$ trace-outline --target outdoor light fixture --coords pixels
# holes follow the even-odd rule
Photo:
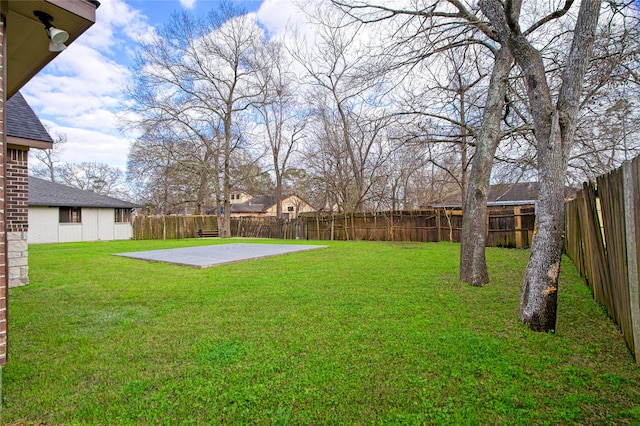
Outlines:
[[[43,25],[44,25],[47,36],[50,40],[49,47],[49,51],[54,52],[60,52],[67,48],[64,44],[69,38],[69,34],[65,31],[57,28],[52,25],[53,17],[45,12],[39,11],[34,11],[34,15],[38,18]]]

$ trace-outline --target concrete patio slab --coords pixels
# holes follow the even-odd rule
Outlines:
[[[242,261],[269,257],[303,251],[314,250],[329,247],[322,245],[273,244],[261,244],[233,243],[231,244],[221,244],[205,246],[136,252],[120,253],[114,255],[150,261],[164,262],[203,268]]]

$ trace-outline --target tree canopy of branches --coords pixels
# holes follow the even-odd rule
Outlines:
[[[105,163],[91,162],[72,163],[60,161],[60,153],[67,141],[67,134],[56,134],[52,148],[42,150],[33,150],[33,156],[37,162],[31,162],[30,172],[33,176],[102,195],[126,199],[131,198],[125,180],[125,174],[120,168],[111,166]]]
[[[256,82],[260,88],[260,94],[254,105],[257,114],[260,127],[264,133],[271,159],[271,164],[275,179],[276,216],[282,219],[283,180],[293,155],[297,149],[306,124],[306,115],[296,92],[295,75],[290,69],[292,65],[292,58],[288,54],[283,44],[275,40],[267,41],[258,53],[258,70],[256,76]]]
[[[358,28],[345,27],[340,14],[325,7],[318,7],[312,10],[315,18],[316,36],[311,47],[301,42],[290,50],[296,59],[304,68],[304,81],[308,88],[312,123],[308,132],[307,156],[315,159],[314,171],[325,179],[325,190],[327,194],[327,209],[334,206],[343,211],[365,211],[373,196],[373,189],[381,178],[381,170],[394,149],[387,134],[393,124],[384,105],[385,86],[382,74],[378,73],[375,55],[363,41]]]
[[[256,72],[256,52],[263,43],[264,33],[252,17],[235,8],[229,3],[223,3],[218,11],[213,11],[205,17],[194,17],[187,13],[175,13],[157,37],[142,42],[135,65],[134,79],[128,90],[133,101],[129,113],[129,126],[143,132],[142,146],[148,144],[153,148],[148,155],[161,154],[166,160],[154,162],[166,171],[165,176],[179,176],[165,167],[171,166],[188,172],[190,185],[200,208],[208,196],[213,191],[222,237],[230,237],[230,216],[222,213],[230,211],[230,193],[234,183],[232,172],[242,166],[231,162],[246,157],[236,152],[246,149],[245,127],[240,115],[249,108],[262,89],[252,82]],[[148,157],[145,153],[130,163],[130,167],[140,167],[140,161]]]
[[[536,149],[538,178],[541,186],[535,238],[523,288],[521,320],[534,329],[543,331],[555,329],[557,283],[562,246],[564,187],[571,153],[576,159],[589,154],[603,158],[600,149],[591,144],[592,149],[573,150],[580,108],[592,100],[603,86],[619,83],[621,74],[628,83],[637,66],[637,49],[628,47],[631,37],[624,20],[617,14],[626,6],[613,3],[608,35],[601,39],[599,59],[607,58],[604,67],[594,61],[589,68],[591,51],[596,37],[600,1],[582,1],[576,18],[569,14],[574,2],[569,0],[558,8],[531,7],[521,14],[524,1],[481,0],[478,4],[453,0],[442,2],[420,2],[404,8],[363,1],[332,0],[334,4],[355,20],[355,25],[395,22],[395,31],[390,43],[388,61],[396,67],[411,69],[443,52],[453,51],[463,46],[481,45],[494,54],[494,66],[487,93],[482,123],[475,137],[475,148],[472,172],[466,197],[461,254],[461,279],[475,285],[488,282],[483,241],[486,205],[486,194],[498,143],[508,135],[511,147],[521,145],[526,153],[532,141]],[[534,129],[533,138],[524,133],[505,132],[500,123],[508,124],[509,110],[516,111],[516,118],[527,128]],[[512,61],[519,66],[519,79],[512,82],[512,94],[506,92]],[[620,110],[628,113],[627,104],[619,100],[606,111],[614,118]],[[624,136],[619,138],[624,146],[623,153],[628,154],[629,147]],[[585,75],[591,78],[584,97],[583,90]],[[621,134],[627,136],[626,121],[622,121]],[[621,147],[619,142],[604,145]],[[503,116],[507,94],[509,99]]]
[[[56,170],[61,163],[60,156],[60,152],[67,141],[67,134],[56,134],[54,140],[52,148],[41,150],[39,149],[30,151],[37,162],[36,164],[30,163],[31,167],[30,173],[35,176],[48,180],[52,182],[56,182]]]

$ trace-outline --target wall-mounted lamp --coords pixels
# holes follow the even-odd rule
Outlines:
[[[45,12],[39,11],[34,11],[34,15],[40,20],[40,22],[44,25],[47,36],[50,40],[49,47],[49,51],[54,52],[60,52],[67,48],[64,44],[69,38],[69,34],[65,31],[57,28],[52,25],[53,17]]]

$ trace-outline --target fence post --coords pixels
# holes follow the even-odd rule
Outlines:
[[[334,239],[334,225],[335,217],[332,211],[331,217],[331,221],[330,236],[330,240],[333,241]]]
[[[523,240],[522,229],[522,225],[521,206],[514,206],[513,210],[514,216],[515,240],[517,250],[518,249],[522,249],[524,247]]]
[[[627,268],[629,291],[631,320],[633,336],[634,352],[636,363],[640,363],[640,304],[638,284],[638,264],[636,234],[636,208],[638,199],[637,195],[638,187],[633,171],[632,162],[627,161],[623,165],[623,180],[624,196],[625,218],[625,229],[627,252]]]

